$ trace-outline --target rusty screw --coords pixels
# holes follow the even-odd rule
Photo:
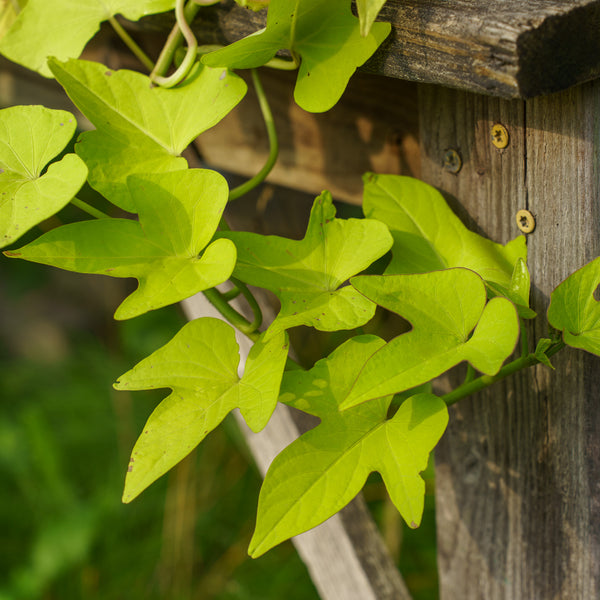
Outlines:
[[[494,146],[499,149],[503,149],[507,147],[509,143],[509,136],[508,131],[503,125],[499,124],[494,124],[491,130],[491,139]]]
[[[516,220],[518,228],[524,233],[530,233],[534,230],[536,225],[534,217],[530,211],[522,209],[517,212],[516,216]]]
[[[462,160],[460,155],[457,150],[452,149],[448,149],[445,154],[443,160],[443,168],[447,171],[451,173],[456,174],[461,170],[462,166]]]

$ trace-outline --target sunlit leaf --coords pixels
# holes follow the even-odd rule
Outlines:
[[[506,297],[514,303],[518,311],[520,317],[528,319],[536,318],[537,314],[529,307],[530,289],[530,275],[524,258],[518,258],[515,264],[509,287],[506,288],[496,283],[488,281],[487,283],[488,291],[493,295],[498,295]]]
[[[392,240],[387,228],[379,221],[364,219],[337,219],[331,196],[327,191],[314,201],[305,237],[301,240],[293,240],[277,236],[263,236],[255,233],[229,232],[220,235],[234,241],[238,250],[238,259],[234,273],[236,277],[249,284],[269,289],[277,295],[281,302],[280,312],[269,330],[274,332],[300,325],[309,325],[323,331],[354,328],[362,325],[372,318],[376,306],[350,286],[342,286],[351,276],[361,272],[390,248]]]
[[[133,22],[145,15],[167,11],[175,7],[175,0],[28,0],[27,5],[22,10],[12,28],[0,42],[0,52],[11,60],[39,73],[47,77],[52,77],[47,65],[47,60],[51,55],[62,60],[79,57],[86,44],[97,32],[101,23],[119,13]]]
[[[270,466],[260,493],[256,530],[250,545],[249,553],[255,558],[282,541],[318,525],[341,509],[356,496],[372,471],[380,472],[393,502],[410,527],[417,527],[421,520],[424,502],[425,484],[419,473],[426,468],[429,454],[445,430],[448,420],[447,410],[443,400],[431,394],[418,394],[405,401],[391,419],[386,418],[392,397],[378,399],[343,412],[338,410],[354,379],[356,370],[385,343],[375,336],[359,336],[343,344],[327,358],[320,361],[309,371],[292,371],[284,373],[280,401],[321,418],[321,424],[303,435],[279,454]]]
[[[254,11],[259,11],[268,6],[271,0],[234,0],[237,4],[243,7],[248,8]]]
[[[18,13],[15,9],[15,2],[12,0],[0,0],[0,39],[5,36],[5,35],[15,22]],[[21,9],[25,7],[27,0],[19,0],[18,4]]]
[[[133,200],[139,213],[139,221],[111,218],[70,224],[52,230],[28,245],[7,255],[83,273],[95,273],[118,277],[136,277],[140,286],[122,302],[115,314],[115,319],[127,319],[151,310],[177,302],[202,290],[213,287],[229,278],[235,264],[236,252],[232,242],[222,239],[209,243],[217,227],[228,196],[228,187],[223,177],[214,171],[202,170],[186,170],[163,174],[130,177],[129,183]]]
[[[285,333],[272,337],[270,341],[259,340],[250,351],[243,376],[238,378],[239,349],[233,329],[221,320],[206,317],[192,321],[185,325],[172,340],[119,378],[114,387],[119,390],[141,390],[163,388],[171,388],[172,392],[151,414],[132,452],[122,501],[129,502],[192,451],[210,431],[216,428],[231,410],[238,408],[251,429],[256,432],[265,427],[276,405],[288,348]]]
[[[412,324],[412,330],[393,339],[373,355],[359,372],[347,398],[341,404],[342,409],[414,387],[432,379],[466,359],[476,370],[489,375],[496,374],[504,361],[513,352],[519,333],[519,320],[514,305],[504,298],[498,297],[486,302],[486,290],[482,280],[475,272],[461,268],[457,268],[423,274],[370,276],[355,277],[351,281],[352,285],[369,299],[407,319]]]
[[[179,155],[199,134],[217,123],[242,99],[247,89],[243,80],[223,69],[211,69],[198,65],[182,85],[172,89],[153,87],[146,76],[128,70],[112,71],[98,63],[73,59],[63,64],[52,59],[49,63],[53,72],[72,100],[98,129],[80,135],[76,150],[90,169],[89,183],[113,203],[128,211],[134,210],[126,183],[128,175],[135,173],[156,173],[188,168],[186,160]]]
[[[73,154],[68,154],[61,160],[51,164],[45,172],[48,163],[63,151],[75,132],[76,122],[72,114],[65,111],[47,109],[41,106],[18,106],[0,110],[0,247],[11,244],[34,226],[53,215],[71,201],[85,182],[87,174],[87,168],[81,159]]]
[[[479,274],[484,280],[498,284],[506,289],[510,288],[515,264],[520,257],[526,262],[527,252],[524,236],[519,236],[504,246],[493,242],[473,232],[469,231],[448,206],[443,197],[436,189],[414,178],[390,175],[378,175],[370,173],[364,176],[364,212],[367,217],[379,219],[388,225],[394,238],[391,262],[386,270],[387,274],[416,273],[455,267],[469,268]]]
[[[350,0],[272,0],[269,7],[266,29],[234,43],[223,49],[204,56],[202,61],[209,66],[226,66],[230,68],[253,68],[265,64],[281,49],[286,49],[301,59],[294,95],[296,102],[307,111],[322,112],[330,109],[338,101],[354,71],[370,57],[391,31],[390,23],[375,23],[367,37],[361,36],[359,22],[350,11]]]
[[[600,304],[594,296],[600,282],[600,258],[597,258],[571,275],[552,292],[550,305],[548,311],[548,320],[551,325],[563,333],[564,342],[570,346],[582,349],[600,356]]]
[[[358,0],[356,1],[360,23],[361,36],[367,36],[379,12],[385,3],[386,0]]]

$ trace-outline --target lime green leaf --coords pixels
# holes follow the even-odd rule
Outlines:
[[[78,272],[103,274],[115,277],[134,277],[139,280],[139,288],[125,299],[115,313],[115,319],[127,319],[151,310],[177,302],[202,290],[213,287],[229,278],[235,264],[236,254],[234,245],[228,240],[220,239],[209,244],[218,224],[228,197],[228,188],[223,176],[213,171],[196,169],[154,175],[130,176],[129,183],[133,200],[139,213],[139,221],[124,219],[104,219],[70,224],[52,230],[28,245],[7,255]]]
[[[442,195],[434,188],[416,179],[408,177],[368,173],[364,177],[364,210],[367,217],[379,219],[388,225],[394,238],[393,257],[386,271],[387,274],[416,273],[455,267],[464,267],[475,271],[487,282],[492,282],[509,289],[515,265],[519,257],[526,261],[527,251],[524,236],[520,236],[503,246],[469,231],[447,205]]]
[[[176,0],[29,0],[10,30],[0,43],[0,52],[11,60],[18,63],[47,77],[51,77],[51,73],[46,63],[49,56],[54,56],[62,60],[78,57],[87,43],[97,32],[101,23],[117,14],[121,14],[130,20],[135,21],[146,15],[166,11],[174,8]]]
[[[47,109],[41,106],[18,106],[0,110],[0,247],[11,244],[34,226],[56,213],[72,200],[86,180],[87,168],[81,159],[74,154],[68,154],[61,160],[50,165],[45,173],[42,173],[50,161],[63,151],[75,132],[76,122],[72,114],[65,111]]]
[[[547,338],[541,338],[538,343],[534,353],[536,359],[549,368],[553,370],[555,369],[546,353],[552,344],[552,340]]]
[[[372,318],[375,308],[374,304],[356,292],[351,286],[341,287],[350,277],[362,271],[390,248],[392,240],[387,228],[377,221],[365,219],[337,219],[330,192],[325,192],[314,201],[306,234],[302,240],[292,240],[276,236],[264,236],[252,233],[230,232],[219,234],[235,242],[238,252],[238,260],[234,273],[235,277],[247,283],[271,290],[281,300],[281,310],[268,330],[275,332],[299,325],[309,325],[323,331],[354,328],[362,325]]]
[[[379,12],[385,3],[386,0],[358,0],[356,1],[360,23],[360,30],[363,37],[367,36]]]
[[[153,87],[148,77],[129,70],[112,71],[99,63],[77,60],[61,63],[52,59],[49,63],[53,72],[72,100],[98,129],[81,134],[76,150],[90,169],[89,183],[113,203],[126,210],[133,211],[132,201],[126,184],[127,176],[134,173],[157,173],[187,168],[187,162],[179,155],[199,134],[219,122],[244,96],[247,86],[240,78],[222,69],[210,69],[198,65],[182,85],[172,89]]]
[[[133,450],[126,479],[123,501],[129,502],[193,450],[209,432],[216,428],[231,410],[238,408],[251,429],[257,433],[266,425],[276,405],[288,348],[287,339],[283,333],[267,342],[261,339],[252,347],[247,360],[243,377],[238,377],[239,350],[233,328],[220,320],[207,317],[188,322],[172,340],[119,378],[114,387],[119,390],[141,390],[163,388],[171,388],[172,392],[151,414]]]
[[[291,371],[284,373],[280,401],[320,417],[321,424],[303,435],[279,454],[270,466],[260,493],[256,530],[250,544],[249,553],[255,558],[282,541],[318,525],[344,507],[360,491],[371,471],[380,472],[393,502],[410,527],[417,527],[422,519],[425,485],[419,474],[426,467],[429,454],[445,430],[449,418],[443,400],[431,394],[418,394],[406,400],[391,419],[386,419],[391,398],[382,398],[340,413],[339,404],[351,387],[356,370],[385,343],[375,336],[359,336],[345,343],[307,372]]]
[[[504,361],[513,351],[519,334],[519,321],[514,305],[504,298],[494,298],[486,304],[486,290],[482,280],[475,272],[462,268],[457,268],[423,274],[370,276],[355,277],[351,281],[352,285],[367,297],[383,307],[404,317],[412,324],[412,330],[395,338],[374,354],[361,370],[348,396],[340,406],[345,409],[369,400],[406,390],[432,379],[464,360],[469,361],[474,368],[488,375],[496,374]]]
[[[302,58],[294,94],[296,102],[304,109],[311,112],[322,112],[330,109],[338,101],[354,71],[370,57],[391,31],[390,23],[375,23],[367,37],[361,37],[359,22],[352,14],[349,0],[272,0],[269,7],[266,29],[236,42],[225,48],[204,56],[202,61],[209,66],[226,66],[230,68],[254,68],[267,63],[281,49],[288,49],[293,55]]]
[[[259,11],[268,6],[271,0],[235,0],[238,5],[248,8],[254,11]]]
[[[515,264],[509,288],[508,289],[496,283],[490,282],[486,282],[488,288],[492,296],[497,295],[506,297],[515,304],[521,318],[530,319],[537,317],[535,312],[529,308],[530,284],[530,275],[524,258],[518,258]]]
[[[4,36],[14,23],[17,17],[17,12],[15,9],[15,4],[13,0],[0,0],[0,39]],[[25,7],[27,0],[20,0],[19,3],[21,10]]]
[[[563,340],[567,345],[585,350],[596,355],[600,355],[600,303],[594,298],[594,294],[600,282],[600,258],[597,258],[571,275],[552,292],[550,305],[548,311],[548,320],[551,325],[563,333]]]

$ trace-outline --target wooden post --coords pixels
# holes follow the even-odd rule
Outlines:
[[[600,597],[600,535],[598,469],[600,458],[599,359],[578,351],[566,350],[555,358],[556,372],[541,368],[522,373],[451,409],[451,423],[436,453],[437,483],[438,557],[442,600],[593,598]],[[454,208],[473,228],[503,244],[519,233],[514,218],[518,209],[528,209],[536,216],[537,228],[528,238],[533,306],[540,316],[534,330],[537,337],[546,335],[545,314],[551,290],[570,273],[600,254],[598,155],[599,85],[592,82],[555,95],[527,101],[508,101],[431,86],[421,87],[420,104],[423,178],[454,197]],[[504,150],[492,145],[491,126],[499,122],[509,131],[510,143]],[[452,148],[462,156],[462,169],[452,174],[443,167],[444,154]]]

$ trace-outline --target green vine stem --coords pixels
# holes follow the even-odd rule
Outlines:
[[[263,319],[262,311],[256,299],[245,283],[242,282],[232,277],[231,280],[235,286],[241,293],[248,303],[253,313],[254,319],[250,326],[254,328],[254,330],[258,330],[262,323]]]
[[[255,342],[259,339],[260,334],[253,325],[226,301],[220,292],[215,288],[206,290],[202,292],[207,299],[233,326],[246,335],[250,339]]]
[[[261,111],[265,124],[267,132],[270,150],[268,158],[262,169],[253,177],[244,183],[230,191],[229,197],[229,201],[237,199],[244,195],[259,185],[269,174],[277,160],[279,149],[277,134],[271,110],[263,88],[256,70],[252,68],[251,73],[253,82],[259,102]]]
[[[88,214],[93,217],[99,219],[111,218],[110,216],[103,212],[95,208],[86,202],[76,197],[71,200],[71,204],[72,204]]]
[[[110,16],[108,20],[114,30],[131,51],[149,71],[153,70],[155,66],[153,62],[135,41],[120,24],[114,16]]]
[[[452,391],[442,396],[442,400],[449,406],[472,394],[482,390],[520,370],[542,363],[535,353],[529,353],[529,354],[513,361],[503,366],[497,374],[492,376],[484,375],[469,382],[465,382]],[[549,358],[565,347],[564,341],[557,341],[551,345],[544,354]]]
[[[171,32],[153,70],[149,76],[152,81],[164,87],[173,87],[183,80],[190,70],[196,59],[198,43],[188,24],[195,16],[201,7],[192,0],[184,7],[185,0],[177,0],[176,7],[176,15],[177,23]],[[188,46],[185,57],[175,72],[168,77],[164,76],[172,62],[175,52],[182,43],[184,36]]]

